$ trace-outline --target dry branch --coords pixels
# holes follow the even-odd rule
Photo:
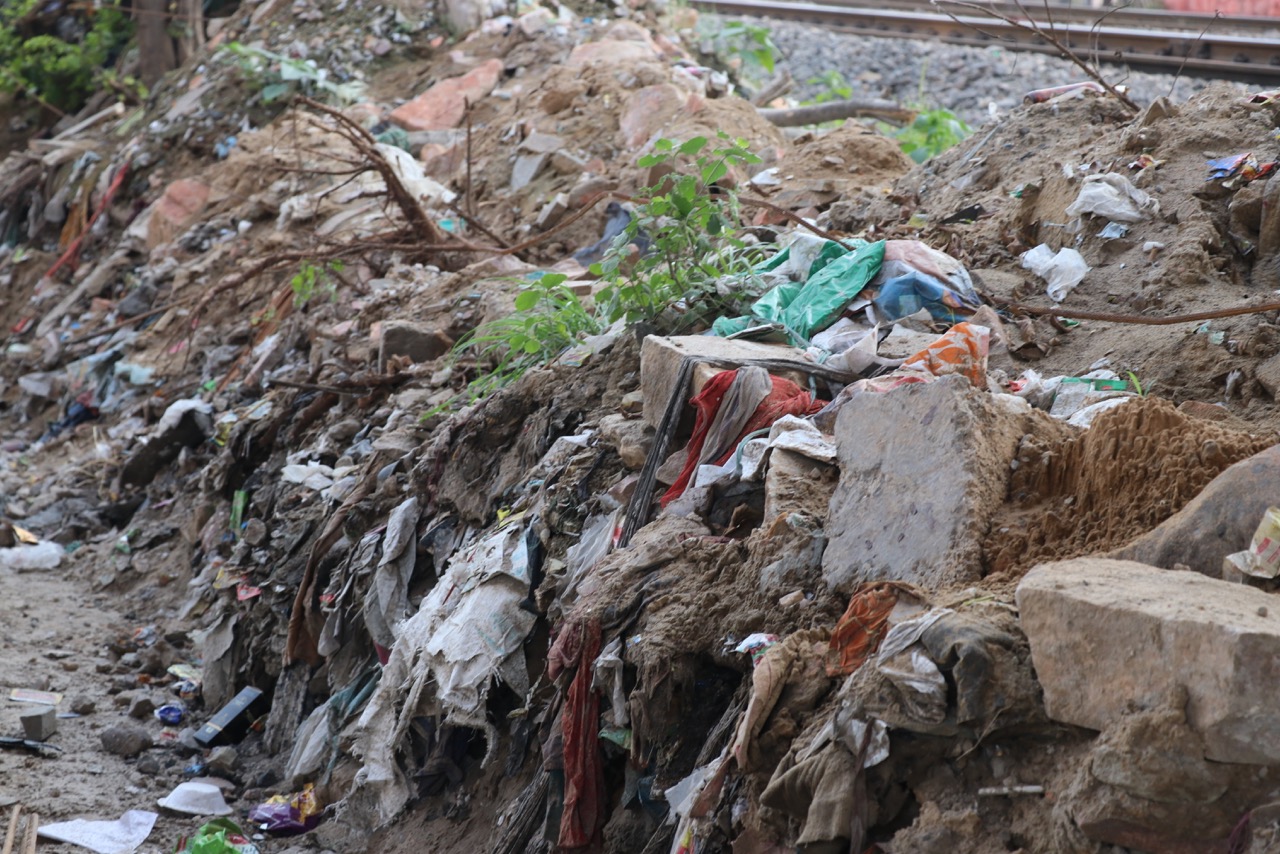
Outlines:
[[[1043,39],[1057,50],[1060,55],[1080,68],[1084,73],[1097,82],[1130,111],[1136,114],[1141,108],[1126,94],[1108,82],[1094,66],[1084,60],[1059,38],[1053,27],[1046,28],[1034,19],[1020,0],[1013,0],[1021,13],[1026,17],[1025,21],[1016,20],[987,6],[964,0],[945,0],[947,5],[974,10]],[[981,31],[967,22],[963,21],[950,11],[941,8],[941,0],[930,1],[956,23]]]

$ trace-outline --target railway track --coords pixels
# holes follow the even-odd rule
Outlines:
[[[1079,55],[1101,62],[1122,64],[1151,71],[1196,73],[1263,84],[1280,84],[1280,20],[1264,18],[1238,18],[1224,19],[1152,10],[1115,10],[1050,6],[1055,36]],[[906,0],[876,0],[876,9],[857,4],[855,0],[816,3],[785,0],[697,0],[697,6],[721,14],[789,19],[817,24],[842,32],[879,37],[929,39],[952,44],[1057,53],[1057,49],[1037,34],[971,8],[943,2],[936,4]],[[987,7],[1014,21],[1026,20],[1026,14],[1010,3],[987,3]],[[1045,29],[1050,22],[1043,7],[1025,6]]]

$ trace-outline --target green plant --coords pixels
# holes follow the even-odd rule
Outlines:
[[[128,42],[132,34],[132,23],[119,7],[119,0],[105,0],[88,14],[76,19],[80,26],[69,29],[79,31],[56,34],[55,22],[49,20],[41,0],[8,0],[0,5],[0,90],[24,94],[59,111],[74,111],[102,84],[105,67]]]
[[[710,16],[699,20],[701,42],[711,48],[704,51],[712,54],[737,75],[740,80],[751,83],[758,82],[774,74],[779,50],[771,38],[771,31],[766,27],[739,21],[723,22]]]
[[[482,325],[460,340],[454,349],[454,358],[470,352],[479,361],[495,359],[495,366],[469,383],[466,395],[474,401],[516,381],[531,369],[547,364],[586,335],[601,332],[601,323],[564,284],[568,277],[558,273],[546,273],[523,285],[514,302],[515,311],[506,317]]]
[[[588,335],[597,334],[616,322],[652,321],[667,329],[677,329],[713,313],[718,316],[726,301],[716,285],[733,281],[734,289],[752,275],[755,251],[732,234],[739,215],[735,191],[714,187],[733,167],[761,162],[741,141],[721,133],[718,147],[708,150],[709,140],[700,136],[681,143],[657,140],[654,153],[639,159],[640,167],[668,166],[670,170],[653,186],[639,192],[641,202],[602,260],[590,269],[605,282],[590,311],[565,284],[566,275],[545,273],[521,286],[512,315],[481,325],[458,342],[453,349],[453,362],[470,353],[479,362],[493,364],[469,382],[464,393],[422,414],[424,420],[450,409],[459,399],[477,400],[510,384],[535,367],[549,364]],[[631,247],[641,248],[637,258]]]
[[[912,124],[896,129],[882,124],[880,129],[897,140],[902,150],[916,163],[921,163],[939,154],[962,141],[972,133],[971,128],[951,111],[944,109],[927,109],[919,112]]]
[[[258,47],[232,42],[219,48],[235,57],[241,71],[251,85],[258,89],[263,103],[271,103],[299,91],[308,96],[322,95],[343,103],[353,103],[363,97],[365,85],[356,80],[339,83],[333,81],[329,70],[320,67],[312,60],[293,59]]]
[[[842,73],[837,70],[829,70],[821,75],[808,79],[807,85],[824,87],[813,98],[801,101],[801,105],[816,105],[833,101],[840,101],[852,99],[853,89]]]
[[[318,290],[327,295],[330,301],[335,301],[337,292],[336,274],[342,271],[343,263],[335,260],[327,262],[324,266],[317,266],[307,262],[303,263],[298,273],[291,278],[290,283],[294,296],[294,307],[303,307],[314,297]]]
[[[1145,396],[1147,393],[1137,376],[1133,371],[1126,371],[1128,378],[1134,389],[1139,396]]]
[[[639,159],[640,167],[668,166],[672,171],[654,185],[639,192],[641,200],[625,230],[619,235],[602,262],[591,266],[592,271],[608,283],[596,297],[597,310],[606,324],[619,320],[656,322],[671,309],[680,309],[669,326],[687,326],[723,307],[717,288],[719,281],[750,274],[752,250],[732,233],[740,215],[735,191],[714,186],[734,167],[759,163],[761,159],[746,148],[746,141],[720,133],[718,147],[708,150],[709,139],[697,136],[679,144],[667,139],[657,140],[654,152]],[[633,259],[628,248],[634,244],[649,249]]]

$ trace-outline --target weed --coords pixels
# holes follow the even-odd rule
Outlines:
[[[57,35],[40,30],[56,30],[53,26],[44,26],[41,21],[44,3],[40,0],[7,0],[0,4],[0,90],[21,93],[61,111],[73,111],[80,108],[91,93],[98,89],[103,79],[104,68],[128,42],[132,34],[132,24],[120,8],[118,0],[103,0],[90,15],[75,19],[79,26],[57,28]]]
[[[235,57],[242,73],[251,86],[258,88],[263,103],[271,103],[298,92],[310,97],[323,96],[341,103],[353,103],[363,97],[364,84],[355,80],[339,83],[333,82],[330,71],[320,67],[312,60],[293,59],[261,48],[248,46],[237,42],[232,42],[219,49]]]
[[[742,81],[754,85],[773,75],[780,52],[771,37],[771,32],[767,27],[738,21],[725,22],[711,17],[699,19],[699,35],[705,53],[712,54]]]
[[[714,187],[733,167],[761,162],[741,141],[722,133],[713,149],[705,136],[682,142],[657,140],[654,153],[641,158],[637,164],[645,169],[666,164],[672,169],[655,184],[639,193],[641,199],[626,229],[617,237],[602,261],[591,268],[605,283],[590,309],[565,285],[566,275],[546,273],[523,285],[510,316],[481,325],[454,345],[453,362],[466,354],[494,366],[471,381],[461,395],[422,414],[424,420],[450,409],[461,400],[475,401],[514,382],[530,370],[548,364],[588,335],[597,334],[615,323],[653,322],[670,331],[722,313],[729,296],[721,296],[716,284],[732,280],[736,287],[751,276],[756,252],[732,234],[739,216],[735,192]],[[643,247],[636,258],[632,246]]]
[[[495,359],[496,363],[492,370],[478,377],[467,386],[466,395],[472,402],[516,381],[531,369],[548,364],[565,350],[578,342],[582,336],[601,332],[601,322],[588,311],[576,295],[563,284],[568,278],[560,273],[545,273],[523,286],[515,301],[515,311],[509,316],[484,324],[459,341],[453,352],[454,360],[466,353],[472,353],[477,360]]]
[[[828,70],[824,74],[809,79],[806,85],[823,87],[813,98],[799,102],[802,105],[816,105],[833,101],[842,101],[851,99],[853,95],[853,88],[839,70]]]
[[[291,278],[290,283],[294,296],[294,306],[300,308],[308,303],[318,291],[326,295],[330,301],[336,300],[337,290],[336,274],[340,273],[343,268],[342,262],[334,260],[321,267],[307,262],[303,263],[298,273]]]
[[[916,163],[922,163],[959,143],[971,134],[971,128],[951,111],[944,109],[930,109],[919,112],[911,124],[899,129],[894,129],[884,126],[881,130],[898,140],[901,149]]]
[[[1146,396],[1148,389],[1145,389],[1135,373],[1132,371],[1126,371],[1127,375],[1137,395],[1142,396]]]
[[[732,167],[759,163],[761,159],[746,148],[746,141],[719,134],[719,147],[708,150],[709,139],[698,136],[679,144],[665,139],[655,142],[655,153],[642,157],[638,163],[643,169],[665,164],[675,170],[638,195],[645,200],[637,207],[626,230],[618,237],[603,261],[591,267],[607,284],[596,297],[604,322],[657,322],[670,310],[676,311],[665,327],[687,327],[709,314],[718,315],[723,305],[718,298],[717,282],[751,272],[750,251],[732,232],[740,216],[735,192],[713,186],[727,175]],[[649,250],[632,259],[629,247],[642,244]]]

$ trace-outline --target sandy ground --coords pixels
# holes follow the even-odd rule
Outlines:
[[[4,610],[0,625],[0,736],[21,736],[20,715],[40,707],[8,699],[13,688],[39,688],[64,694],[58,713],[66,716],[77,699],[88,698],[97,708],[90,714],[60,718],[58,732],[47,742],[63,750],[58,758],[43,758],[21,750],[0,750],[0,804],[19,803],[40,815],[41,825],[70,819],[113,820],[129,809],[152,810],[161,816],[140,854],[171,852],[179,838],[196,830],[202,819],[165,812],[155,804],[182,780],[182,768],[189,763],[163,744],[161,723],[153,717],[134,722],[109,692],[115,680],[136,680],[131,669],[125,677],[113,673],[119,666],[112,661],[106,643],[119,635],[131,635],[134,627],[102,597],[86,595],[84,585],[62,571],[17,574],[0,569],[0,597]],[[131,761],[102,750],[100,732],[124,721],[143,725],[159,745]],[[41,852],[82,852],[86,849],[42,839],[38,847]],[[6,826],[11,807],[1,809]]]

